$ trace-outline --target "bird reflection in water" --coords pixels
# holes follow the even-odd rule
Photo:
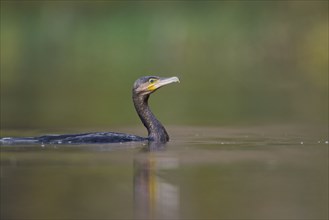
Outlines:
[[[135,215],[135,219],[179,219],[179,186],[168,182],[165,178],[161,176],[162,171],[173,169],[177,169],[179,165],[178,159],[162,152],[166,146],[153,143],[151,143],[143,150],[145,151],[136,155],[134,162],[134,195]]]

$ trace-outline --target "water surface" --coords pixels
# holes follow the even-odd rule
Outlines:
[[[1,219],[214,219],[328,219],[328,141],[327,128],[304,128],[289,126],[221,128],[212,127],[168,127],[172,139],[166,146],[159,148],[140,143],[89,145],[1,146]]]

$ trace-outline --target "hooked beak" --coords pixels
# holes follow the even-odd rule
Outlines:
[[[154,91],[159,88],[172,83],[178,82],[178,83],[180,82],[178,77],[171,77],[167,78],[160,78],[159,80],[149,87],[149,90]]]

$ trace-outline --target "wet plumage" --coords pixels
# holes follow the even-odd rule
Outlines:
[[[111,132],[99,132],[76,134],[47,135],[36,137],[9,137],[0,139],[0,144],[79,144],[102,143],[112,143],[140,141],[148,141],[160,143],[165,143],[169,141],[169,136],[163,125],[161,123],[155,116],[150,109],[148,102],[150,95],[158,89],[166,85],[179,81],[178,77],[163,78],[156,76],[144,76],[135,81],[132,91],[132,98],[137,113],[148,132],[148,137],[142,137],[130,134]]]

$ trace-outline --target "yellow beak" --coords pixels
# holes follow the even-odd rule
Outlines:
[[[174,76],[176,77],[162,78],[161,78],[152,84],[151,83],[148,87],[148,90],[153,91],[154,91],[159,88],[172,83],[178,82],[178,83],[180,82],[178,77]]]

